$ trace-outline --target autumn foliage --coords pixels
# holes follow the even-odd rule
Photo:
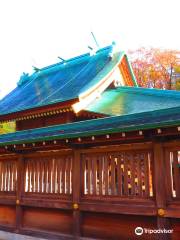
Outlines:
[[[171,89],[175,89],[176,87],[175,78],[173,77],[175,73],[175,69],[180,65],[180,51],[172,50],[165,50],[154,48],[146,49],[148,48],[141,48],[133,51],[129,51],[129,54],[133,68],[135,74],[138,82],[139,86],[144,87],[152,88]]]

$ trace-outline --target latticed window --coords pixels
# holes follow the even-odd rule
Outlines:
[[[128,196],[149,197],[153,196],[152,177],[152,157],[150,152],[142,152],[140,151],[135,153],[129,152],[102,153],[88,154],[83,154],[82,157],[83,186],[83,195],[98,195],[121,196]]]
[[[25,192],[36,193],[51,194],[49,193],[62,194],[71,194],[72,192],[72,157],[70,156],[61,156],[57,157],[51,157],[40,159],[27,159],[25,162]]]
[[[1,160],[0,163],[0,192],[14,192],[16,191],[17,181],[17,162],[14,160]]]

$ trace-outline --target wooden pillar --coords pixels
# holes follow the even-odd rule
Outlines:
[[[75,239],[79,239],[79,238],[81,235],[81,229],[80,231],[81,225],[81,213],[79,209],[80,197],[81,189],[81,185],[80,181],[81,177],[80,157],[80,153],[79,150],[74,150],[73,168],[73,185],[72,183],[73,189],[73,232]]]
[[[17,181],[16,198],[16,232],[18,233],[21,227],[22,223],[22,211],[21,202],[22,196],[24,185],[24,162],[23,157],[24,156],[20,155],[17,161],[18,161],[17,166]]]
[[[165,169],[165,157],[164,150],[162,144],[163,143],[158,142],[154,142],[153,148],[154,146],[154,182],[155,192],[157,211],[157,228],[160,229],[169,229],[169,219],[165,217],[166,211],[166,203],[167,199],[166,192],[166,181],[165,176],[166,178]],[[157,234],[156,237],[160,240],[168,240],[170,239],[170,235],[168,234]]]

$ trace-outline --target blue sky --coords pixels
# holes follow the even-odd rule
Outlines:
[[[180,5],[179,0],[135,0],[103,0],[32,0],[0,0],[0,29],[1,33],[0,42],[0,98],[5,95],[14,88],[22,72],[32,73],[32,66],[41,67],[57,62],[59,56],[66,58],[81,54],[88,51],[87,45],[95,46],[90,32],[93,31],[101,47],[108,45],[113,41],[117,42],[119,48],[125,51],[143,46],[147,46],[178,49],[180,50],[179,15],[179,9]]]

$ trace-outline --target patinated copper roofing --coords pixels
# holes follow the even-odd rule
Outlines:
[[[22,131],[18,131],[14,133],[0,135],[0,146],[15,144],[29,143],[41,141],[60,139],[76,138],[78,137],[93,136],[122,132],[128,132],[136,130],[141,130],[152,129],[161,127],[180,126],[180,107],[175,107],[177,108],[164,109],[147,112],[141,113],[132,114],[121,116],[108,117],[99,119],[89,120],[72,123],[46,127],[42,128],[28,130]]]
[[[112,58],[113,46],[108,47],[98,50],[93,56],[89,53],[52,65],[41,69],[37,69],[35,73],[30,76],[25,73],[15,89],[0,101],[0,116],[25,110],[62,102],[77,98],[81,94],[89,89],[94,86],[104,78],[122,58],[124,56],[124,52],[119,52],[113,55]],[[126,61],[130,72],[132,73],[128,60]],[[132,76],[133,81],[136,86],[136,81]]]
[[[180,107],[180,91],[169,90],[151,89],[135,87],[119,87],[115,89],[109,89],[103,92],[103,94],[97,99],[86,107],[85,110],[91,112],[103,114],[111,116],[118,116],[123,115],[134,114],[142,112],[146,112],[163,109],[167,109],[175,107]]]

